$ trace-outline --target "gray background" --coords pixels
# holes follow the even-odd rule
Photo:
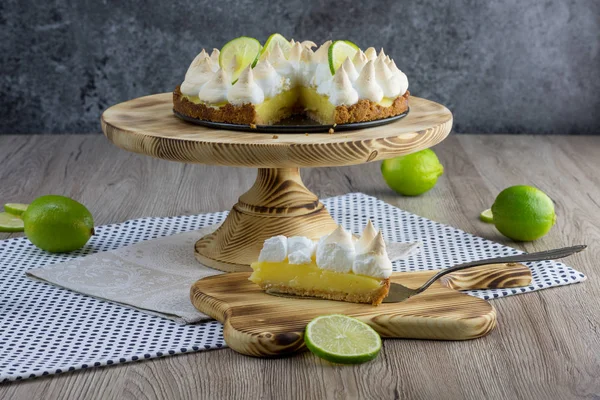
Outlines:
[[[172,90],[182,79],[187,66],[201,48],[220,47],[230,39],[241,35],[252,36],[264,41],[271,32],[279,32],[290,38],[320,42],[330,38],[352,40],[363,48],[370,46],[383,47],[409,77],[411,93],[446,104],[455,113],[455,131],[475,133],[500,132],[518,133],[599,134],[600,88],[599,69],[600,0],[504,1],[371,1],[323,2],[311,0],[290,0],[278,5],[271,2],[214,0],[162,1],[57,1],[53,2],[4,0],[0,4],[0,52],[2,71],[0,78],[0,133],[77,133],[100,132],[99,117],[104,109],[115,103],[143,95]]]

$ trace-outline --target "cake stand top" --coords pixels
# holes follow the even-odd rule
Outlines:
[[[112,106],[104,112],[101,119],[103,131],[109,140],[122,149],[178,162],[267,168],[337,166],[357,164],[395,157],[428,148],[442,141],[450,132],[453,120],[451,112],[445,107],[435,102],[413,96],[409,98],[410,111],[406,117],[389,124],[366,129],[328,134],[274,134],[241,132],[213,129],[188,123],[175,116],[172,111],[172,93],[163,93],[138,98]]]

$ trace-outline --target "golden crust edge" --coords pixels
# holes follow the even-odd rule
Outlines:
[[[339,291],[329,291],[295,288],[282,284],[274,284],[270,283],[258,285],[265,290],[271,290],[278,293],[302,296],[316,297],[331,300],[342,301],[354,303],[366,303],[376,306],[382,303],[383,299],[388,295],[390,286],[390,279],[388,278],[381,281],[381,286],[376,290],[368,293],[356,294],[347,293]]]

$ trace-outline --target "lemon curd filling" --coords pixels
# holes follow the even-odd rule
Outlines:
[[[257,262],[250,264],[253,271],[249,279],[262,287],[277,287],[283,285],[294,289],[298,289],[328,292],[340,292],[357,294],[370,293],[380,288],[382,283],[381,279],[355,274],[351,272],[347,273],[341,273],[322,269],[317,266],[314,259],[308,264],[297,265],[289,264],[287,258],[281,262]]]

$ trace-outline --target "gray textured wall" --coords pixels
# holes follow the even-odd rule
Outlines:
[[[270,32],[281,32],[284,36],[321,42],[329,38],[352,40],[362,47],[383,46],[409,77],[411,93],[446,104],[455,113],[455,132],[485,132],[599,134],[600,83],[599,70],[600,0],[502,1],[365,1],[323,2],[312,0],[288,0],[281,5],[270,2],[216,0],[160,1],[33,1],[3,0],[0,4],[0,52],[2,71],[0,78],[0,133],[67,133],[100,132],[99,117],[102,111],[112,104],[143,95],[171,90],[180,82],[189,63],[201,48],[220,47],[231,38],[242,35],[252,36],[264,41]]]

